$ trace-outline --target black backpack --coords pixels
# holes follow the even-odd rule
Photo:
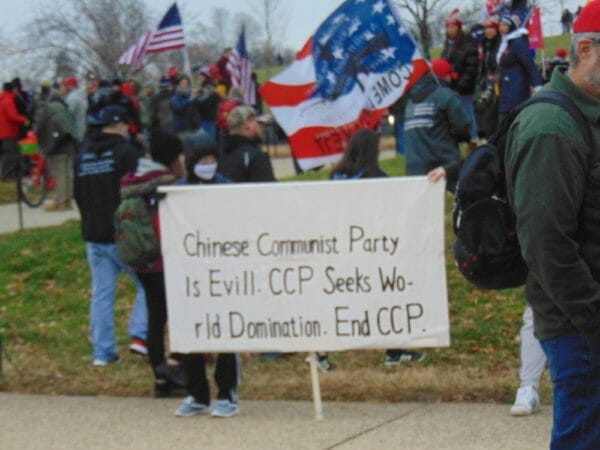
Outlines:
[[[488,143],[476,147],[464,161],[459,176],[455,194],[455,204],[453,216],[453,226],[456,237],[453,247],[454,256],[459,270],[465,278],[480,289],[504,289],[522,286],[526,281],[528,269],[522,257],[516,231],[516,218],[506,199],[506,188],[504,160],[506,135],[516,116],[529,105],[542,102],[558,105],[570,114],[581,130],[585,140],[591,148],[591,134],[586,121],[576,104],[567,96],[557,91],[544,91],[521,104],[505,117]]]

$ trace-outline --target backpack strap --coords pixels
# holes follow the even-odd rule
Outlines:
[[[562,92],[555,90],[549,90],[538,93],[515,108],[503,119],[495,133],[491,136],[489,141],[497,145],[499,141],[507,132],[514,120],[520,112],[532,104],[541,103],[548,103],[556,105],[560,107],[568,113],[577,124],[585,142],[590,149],[593,146],[590,128],[583,114],[579,108],[571,98]]]

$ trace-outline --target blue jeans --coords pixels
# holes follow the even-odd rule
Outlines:
[[[94,349],[93,354],[94,358],[106,360],[114,359],[118,355],[115,336],[114,313],[114,306],[119,272],[126,272],[134,281],[137,290],[135,304],[131,313],[129,325],[129,333],[131,337],[136,337],[145,340],[147,335],[148,319],[144,288],[136,275],[122,261],[117,252],[117,246],[113,243],[100,243],[86,242],[87,259],[90,267],[92,282],[92,295],[90,311],[90,331]]]
[[[600,354],[591,354],[585,337],[579,333],[575,333],[554,338],[541,340],[540,342],[549,362],[550,368],[550,375],[554,386],[553,405],[553,424],[551,446],[552,450],[567,450],[600,449]]]
[[[471,140],[476,140],[478,137],[478,133],[475,113],[473,101],[473,95],[459,95],[458,97],[464,110],[469,118],[471,123],[470,133],[471,135]]]

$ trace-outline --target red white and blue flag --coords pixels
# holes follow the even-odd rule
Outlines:
[[[138,69],[142,68],[144,59],[147,54],[158,53],[179,49],[185,47],[185,42],[181,18],[175,2],[169,9],[162,19],[157,29],[149,32],[140,37],[137,42],[130,47],[122,54],[118,60],[119,64],[132,65]]]
[[[245,30],[243,26],[237,42],[237,44],[230,56],[226,67],[229,71],[231,79],[232,87],[238,87],[242,89],[244,96],[244,102],[248,105],[252,105],[256,103],[256,94],[254,84],[251,77],[252,71],[252,67],[246,47]]]
[[[337,161],[341,156],[348,140],[358,128],[377,128],[385,111],[429,69],[408,30],[389,0],[347,0],[324,21],[298,54],[290,66],[262,86],[261,93],[276,119],[288,136],[293,154],[302,169],[308,169]]]

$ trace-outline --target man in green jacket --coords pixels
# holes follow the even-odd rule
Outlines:
[[[506,175],[509,201],[517,216],[517,231],[523,256],[530,270],[525,292],[527,300],[534,312],[534,328],[550,364],[550,372],[554,387],[552,449],[600,449],[600,0],[593,0],[583,9],[574,26],[571,48],[571,68],[567,71],[555,71],[550,83],[543,89],[562,91],[575,102],[585,117],[591,133],[591,146],[585,142],[583,129],[561,107],[546,103],[538,103],[525,109],[518,115],[507,136]]]

